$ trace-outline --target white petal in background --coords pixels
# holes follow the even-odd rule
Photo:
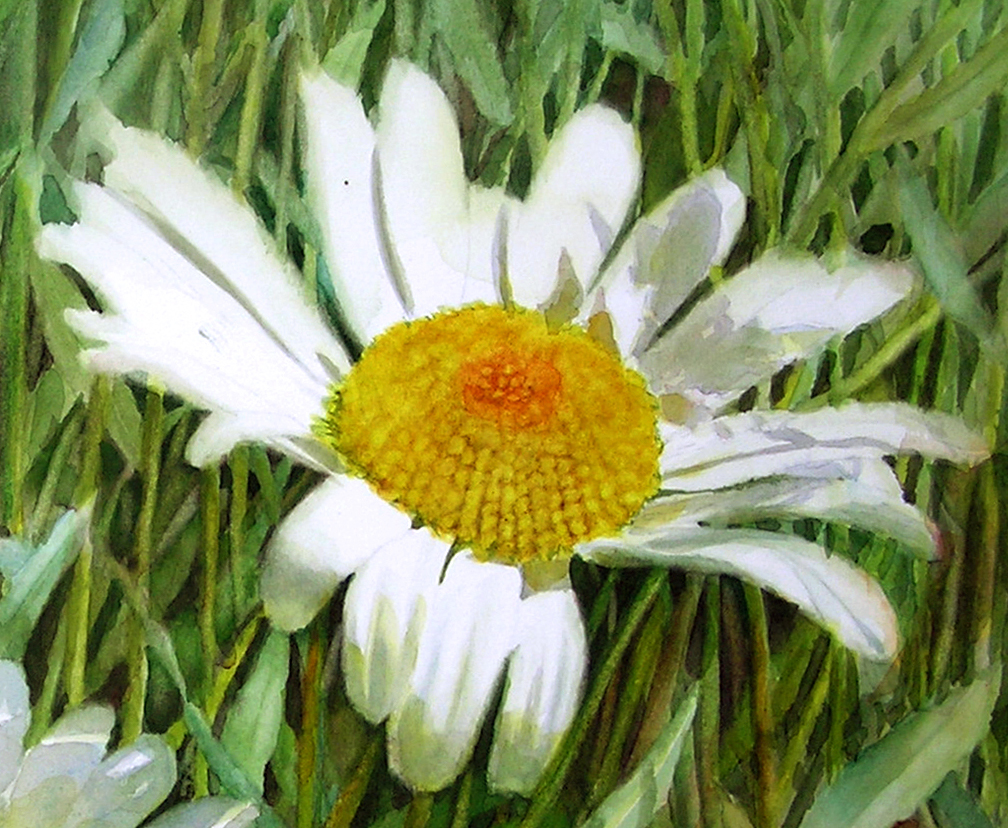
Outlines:
[[[288,631],[301,628],[309,622],[329,598],[337,585],[383,545],[409,532],[411,521],[408,516],[377,496],[363,480],[340,475],[331,477],[316,488],[284,519],[267,548],[260,583],[260,591],[267,615],[275,626]]]
[[[604,565],[638,565],[679,567],[715,574],[729,574],[749,581],[793,603],[832,632],[849,648],[874,660],[891,660],[897,651],[898,635],[896,616],[883,591],[869,576],[839,556],[828,556],[822,548],[797,537],[756,530],[659,527],[652,529],[625,532],[620,538],[595,541],[579,546],[578,554]]]
[[[582,322],[599,310],[607,310],[613,322],[615,338],[622,354],[639,354],[657,332],[660,327],[708,274],[710,267],[723,261],[744,220],[745,200],[740,190],[719,170],[712,170],[680,187],[646,215],[638,219],[616,258],[603,274],[598,288],[585,303],[581,316]]]
[[[174,807],[150,823],[148,828],[244,828],[252,823],[258,815],[256,808],[250,805],[221,797],[207,797]]]
[[[350,367],[345,352],[323,322],[313,304],[308,303],[299,273],[284,259],[279,256],[272,241],[249,208],[237,200],[224,183],[204,171],[180,149],[155,134],[124,126],[106,114],[102,119],[114,157],[104,170],[105,185],[124,195],[150,217],[165,239],[258,318],[264,328],[303,366],[324,383],[329,377],[318,355],[345,371]]]
[[[640,357],[641,368],[656,394],[679,393],[694,403],[717,409],[789,363],[814,354],[834,336],[844,334],[884,313],[911,292],[917,280],[910,271],[896,264],[857,260],[830,273],[816,260],[800,257],[786,258],[771,252],[726,282]]]
[[[384,329],[404,319],[405,311],[387,270],[381,249],[373,171],[375,147],[374,132],[364,113],[360,99],[355,91],[337,83],[321,72],[301,77],[300,91],[307,131],[305,158],[308,203],[322,231],[325,257],[330,270],[335,292],[346,321],[362,344],[366,344]]]
[[[489,759],[488,776],[493,789],[528,795],[534,787],[571,722],[579,704],[587,663],[587,648],[583,623],[574,594],[569,588],[532,594],[521,601],[517,629],[517,646],[509,661],[502,702],[494,727],[494,739]]]
[[[418,790],[437,790],[451,783],[468,760],[506,660],[515,645],[515,627],[519,610],[521,579],[515,567],[477,562],[459,553],[452,560],[429,605],[427,621],[420,638],[416,665],[407,695],[397,710],[393,711],[388,724],[389,767],[408,784]]]
[[[356,574],[347,591],[345,602],[342,658],[348,698],[371,723],[380,723],[399,705],[406,694],[416,660],[420,637],[426,623],[432,601],[436,600],[438,583],[448,557],[449,545],[433,536],[425,529],[411,531],[387,544],[370,558]]]
[[[0,664],[0,792],[6,789],[17,773],[23,753],[22,741],[30,723],[30,707],[27,687],[22,668],[14,662],[3,660]]]
[[[562,253],[566,251],[583,291],[591,283],[603,258],[611,246],[636,196],[640,178],[640,162],[635,131],[613,110],[596,104],[583,109],[555,134],[531,185],[526,201],[514,210],[511,218],[507,246],[507,274],[516,303],[526,307],[538,308],[551,297],[557,285],[558,267]]]
[[[660,464],[665,488],[693,491],[729,486],[772,475],[817,476],[845,476],[842,470],[851,468],[850,460],[872,460],[887,455],[913,453],[963,464],[974,464],[988,457],[989,450],[983,439],[969,430],[960,419],[940,412],[926,411],[901,403],[853,403],[806,412],[784,411],[757,411],[719,417],[690,428],[660,423],[660,433],[664,446]],[[860,472],[861,463],[852,466]]]

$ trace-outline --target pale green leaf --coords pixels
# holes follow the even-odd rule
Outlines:
[[[680,706],[672,720],[666,725],[651,748],[629,780],[614,791],[585,822],[584,828],[645,828],[650,825],[655,815],[666,802],[672,783],[674,771],[684,743],[690,733],[697,702],[697,694],[695,688]]]
[[[228,713],[221,737],[222,743],[246,775],[258,785],[261,793],[265,766],[276,748],[278,733],[284,710],[283,700],[289,665],[289,639],[287,635],[273,630],[267,639],[249,678],[239,692],[234,705]]]
[[[911,100],[895,109],[870,139],[875,148],[883,148],[894,143],[910,140],[929,134],[961,117],[984,102],[988,96],[1002,90],[1008,77],[1008,28],[1005,28],[986,43],[971,60],[956,67],[952,72]]]
[[[900,820],[908,817],[932,794],[947,774],[967,758],[988,730],[992,710],[998,694],[1000,678],[998,670],[989,672],[968,686],[954,690],[941,705],[909,716],[842,770],[836,781],[818,796],[801,823],[801,828],[888,828]]]
[[[124,41],[125,27],[123,0],[99,0],[90,6],[77,46],[60,81],[54,99],[41,128],[41,140],[45,141],[63,125],[75,103],[92,87],[96,87],[98,80],[105,72],[118,53]]]
[[[347,31],[328,52],[322,62],[323,68],[335,81],[355,89],[359,83],[364,62],[376,28],[386,8],[386,0],[374,0],[374,2],[359,4]]]
[[[21,566],[9,575],[5,594],[0,603],[0,657],[21,660],[33,629],[53,589],[64,572],[74,560],[82,547],[91,511],[87,510],[69,511],[58,520],[46,541],[29,553]],[[18,547],[21,552],[25,551],[23,545]]]
[[[650,26],[638,21],[633,14],[630,5],[616,5],[612,3],[603,3],[601,9],[602,44],[606,49],[632,57],[648,73],[657,75],[662,72],[666,59],[663,51],[656,38],[654,29]]]
[[[970,209],[962,225],[961,234],[967,262],[971,264],[979,260],[1008,229],[1008,173],[1004,173],[985,188]]]
[[[908,18],[913,10],[920,4],[920,0],[892,0],[886,3],[875,0],[853,0],[848,9],[845,23],[838,35],[829,58],[827,73],[828,90],[833,100],[840,100],[849,89],[858,84],[865,75],[879,64],[884,52],[896,38],[901,28],[906,27]]]

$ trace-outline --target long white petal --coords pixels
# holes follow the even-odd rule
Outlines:
[[[569,588],[532,594],[521,601],[517,634],[517,646],[510,659],[501,707],[495,724],[493,744],[489,759],[488,775],[491,786],[498,790],[529,794],[535,786],[577,711],[587,664],[587,648],[583,623],[574,594]]]
[[[15,662],[4,660],[0,662],[0,793],[15,778],[23,753],[22,742],[30,721],[30,706],[27,686],[21,666]]]
[[[390,325],[405,319],[405,311],[387,269],[381,248],[373,171],[375,137],[356,91],[335,82],[320,71],[302,76],[300,90],[307,129],[305,156],[308,202],[322,229],[325,257],[330,269],[338,302],[347,322],[364,345]]]
[[[744,220],[745,200],[739,188],[720,170],[711,170],[680,187],[646,215],[637,220],[613,263],[605,270],[599,285],[582,308],[582,320],[604,308],[612,318],[616,343],[624,354],[638,354],[707,274],[711,266],[722,263]]]
[[[797,605],[801,610],[833,632],[846,646],[872,659],[891,660],[898,649],[898,630],[896,616],[883,591],[868,575],[839,556],[828,556],[822,548],[797,537],[756,530],[658,527],[650,530],[626,531],[621,538],[594,541],[580,546],[577,553],[603,564],[619,566],[637,565],[668,566],[743,578]]]
[[[635,519],[635,525],[669,523],[684,526],[702,523],[718,526],[767,518],[818,518],[867,529],[896,539],[915,552],[927,556],[934,554],[936,541],[932,528],[919,510],[904,501],[901,489],[890,467],[882,460],[862,460],[860,474],[846,478],[801,477],[795,476],[766,478],[736,487],[696,492],[675,492],[658,498],[647,505]]]
[[[283,347],[320,381],[328,380],[327,363],[346,371],[350,365],[342,347],[323,322],[317,310],[307,302],[303,286],[296,271],[277,254],[272,241],[247,207],[239,202],[221,181],[205,172],[178,147],[151,133],[124,126],[109,116],[103,122],[114,157],[104,170],[105,185],[121,193],[148,215],[159,231],[198,267],[245,306]]]
[[[176,768],[174,752],[163,740],[150,734],[142,734],[135,741],[105,758],[93,771],[87,779],[67,821],[62,824],[62,828],[99,825],[103,828],[133,828],[154,810],[170,793],[176,781]]]
[[[526,201],[512,215],[507,246],[507,273],[516,303],[528,307],[541,307],[555,291],[561,254],[565,251],[583,290],[592,282],[603,258],[611,246],[635,198],[640,178],[640,161],[635,132],[614,110],[596,104],[580,111],[553,137],[541,166],[534,178]]]
[[[465,226],[468,216],[468,185],[464,173],[458,126],[448,101],[434,80],[407,62],[393,60],[385,78],[380,99],[377,137],[383,207],[387,218],[391,241],[416,317],[430,314],[442,307],[456,305],[464,293],[467,259]],[[489,258],[484,265],[489,272]]]
[[[244,828],[255,820],[258,815],[257,809],[249,804],[217,796],[209,796],[173,807],[153,821],[149,823],[148,828]]]
[[[791,362],[813,354],[837,334],[844,334],[882,314],[910,293],[916,281],[911,271],[897,264],[856,259],[831,273],[812,258],[784,257],[771,252],[739,274],[698,304],[683,321],[640,356],[640,366],[657,394],[675,393],[713,409],[721,406]]]
[[[82,220],[74,225],[46,224],[38,238],[39,254],[73,265],[91,284],[105,304],[106,313],[68,312],[68,318],[81,335],[105,344],[87,354],[94,370],[122,374],[145,371],[168,388],[204,408],[236,414],[269,415],[273,424],[264,438],[283,431],[292,435],[309,435],[313,419],[322,413],[328,380],[302,364],[235,297],[209,279],[173,248],[150,224],[103,188],[82,183],[74,189],[83,210]]]
[[[689,428],[660,423],[660,432],[665,447],[660,461],[664,487],[692,491],[729,486],[755,479],[779,474],[816,477],[846,477],[859,472],[864,461],[895,454],[912,453],[969,464],[980,462],[990,453],[982,438],[968,430],[959,418],[938,412],[925,411],[900,403],[849,403],[839,407],[808,412],[758,411],[720,417]]]
[[[514,629],[520,598],[520,575],[514,567],[477,562],[462,554],[454,556],[428,607],[427,621],[419,641],[416,665],[407,694],[388,721],[388,751],[390,768],[414,789],[435,791],[451,783],[467,762],[506,660],[515,645]]]
[[[436,593],[439,579],[449,553],[449,545],[422,529],[413,531],[387,544],[370,558],[356,574],[348,589],[344,607],[344,628],[342,658],[348,697],[360,713],[372,723],[380,723],[403,701],[415,666],[420,636]]]
[[[410,518],[374,493],[363,479],[335,475],[322,483],[284,519],[267,548],[259,587],[267,615],[275,626],[287,630],[299,629],[309,622],[329,598],[336,586],[386,543],[407,533],[411,524]]]

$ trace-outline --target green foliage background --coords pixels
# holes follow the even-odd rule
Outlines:
[[[0,518],[10,537],[3,545],[0,655],[24,659],[34,702],[32,739],[66,706],[97,697],[118,706],[121,741],[146,730],[165,733],[181,757],[176,801],[219,790],[261,802],[263,824],[454,828],[466,825],[573,825],[582,822],[637,764],[693,685],[699,686],[697,713],[662,820],[676,825],[797,826],[817,795],[864,748],[890,732],[906,734],[899,789],[920,790],[916,824],[944,828],[1001,824],[1008,818],[1008,702],[979,707],[980,746],[947,777],[939,758],[923,769],[911,761],[944,732],[915,711],[933,709],[957,685],[997,687],[1006,607],[1002,517],[1008,483],[1003,455],[1008,282],[1003,278],[1008,226],[1008,14],[1001,0],[625,0],[0,0]],[[942,539],[938,561],[920,561],[884,537],[808,520],[776,528],[823,542],[878,577],[899,612],[906,647],[891,671],[871,676],[825,633],[776,600],[731,580],[678,574],[613,572],[578,563],[572,574],[587,615],[592,661],[588,693],[572,735],[532,801],[491,795],[483,780],[489,734],[484,734],[471,769],[444,793],[413,797],[386,772],[382,734],[363,723],[342,695],[337,662],[340,595],[310,628],[290,638],[270,630],[257,603],[257,567],[269,532],[317,478],[256,446],[241,447],[219,468],[194,470],[182,457],[200,414],[157,389],[87,377],[62,312],[92,299],[73,275],[37,259],[32,242],[39,221],[71,220],[65,183],[95,172],[76,140],[80,113],[96,96],[122,119],[178,140],[245,198],[304,273],[324,309],[339,322],[315,227],[303,203],[296,93],[298,67],[318,62],[373,105],[390,56],[407,56],[436,77],[457,108],[469,177],[523,194],[553,131],[585,103],[601,99],[620,109],[639,131],[645,166],[641,212],[691,175],[718,164],[747,189],[749,217],[726,274],[777,244],[822,252],[849,246],[888,258],[914,257],[931,291],[913,307],[835,342],[820,362],[791,366],[742,403],[807,408],[848,399],[901,400],[960,414],[995,446],[993,460],[970,472],[904,459],[895,466],[908,496],[933,517]],[[870,791],[838,787],[841,815]],[[66,529],[68,507],[90,517],[90,531]]]

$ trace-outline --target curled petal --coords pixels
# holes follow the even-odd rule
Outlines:
[[[637,565],[678,567],[715,574],[728,574],[747,580],[797,605],[801,610],[833,632],[847,647],[874,660],[891,660],[898,650],[898,628],[895,614],[880,586],[866,574],[839,556],[828,556],[822,548],[797,537],[756,530],[666,526],[625,531],[620,538],[594,541],[579,546],[578,554],[605,565]]]
[[[533,593],[520,604],[516,648],[509,662],[501,707],[496,720],[488,773],[491,786],[498,790],[529,794],[536,784],[572,720],[578,706],[587,663],[587,648],[583,624],[574,594],[570,589]]]
[[[322,483],[285,518],[267,548],[260,585],[266,613],[274,625],[285,630],[299,629],[309,622],[330,597],[336,586],[383,545],[409,531],[411,522],[408,516],[376,495],[362,479],[335,475]]]
[[[407,693],[388,721],[389,765],[395,773],[416,790],[437,790],[451,783],[468,760],[507,658],[515,644],[514,627],[519,609],[521,578],[514,567],[478,562],[461,554],[454,556],[428,605],[426,620],[418,644],[416,662]]]

